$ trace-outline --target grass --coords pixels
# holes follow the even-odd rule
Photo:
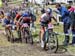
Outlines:
[[[13,4],[20,3],[23,1],[21,0],[17,0],[19,1],[8,2],[9,4]]]
[[[4,26],[3,28],[1,22],[0,24],[0,29],[4,30]]]

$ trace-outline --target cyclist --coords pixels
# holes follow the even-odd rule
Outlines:
[[[20,27],[22,25],[18,24],[21,22],[18,22],[21,17],[21,13],[18,12],[16,15],[15,19],[14,20],[15,25],[16,23],[16,28],[18,35],[18,36],[21,40],[21,36]]]
[[[13,24],[13,21],[11,19],[10,13],[7,13],[5,19],[4,20],[4,24],[5,28],[7,28],[12,25],[10,24]]]
[[[16,15],[15,19],[14,20],[15,23],[17,23],[21,16],[22,15],[18,12]]]
[[[27,23],[29,27],[30,25],[31,18],[28,12],[24,12],[26,13],[23,13],[20,19],[19,18],[19,22],[20,22],[22,26],[23,23]],[[22,28],[22,27],[21,26],[21,28]]]
[[[36,15],[31,12],[28,12],[30,17],[31,17],[32,23],[31,21],[31,26],[35,33],[35,25],[34,24],[36,20]]]
[[[6,34],[8,38],[8,41],[10,41],[11,36],[10,36],[7,34],[11,34],[13,38],[13,35],[14,34],[6,32],[8,31],[12,32],[13,28],[14,29],[13,25],[14,25],[13,21],[11,19],[10,13],[7,13],[5,19],[4,17],[4,21],[5,33]],[[14,41],[14,38],[13,39]]]
[[[44,35],[46,25],[47,25],[53,21],[51,19],[53,18],[57,23],[57,21],[53,15],[52,14],[52,9],[48,8],[50,9],[47,9],[45,13],[42,15],[40,20],[41,26],[41,45],[42,49],[44,46],[43,37],[43,33]]]

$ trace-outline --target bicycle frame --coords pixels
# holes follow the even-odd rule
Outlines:
[[[56,52],[58,49],[58,41],[56,33],[53,32],[53,26],[51,24],[49,27],[49,25],[45,28],[45,32],[43,38],[44,36],[43,40],[44,38],[44,47],[45,51],[47,47],[49,48],[50,52],[52,52],[56,53]]]
[[[45,29],[45,33],[43,33],[47,35],[44,36],[44,40],[47,41],[49,38],[49,33],[50,35],[53,31],[53,26],[49,26],[52,24],[49,25],[49,23]]]

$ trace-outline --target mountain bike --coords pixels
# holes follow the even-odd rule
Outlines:
[[[58,49],[58,41],[57,34],[53,31],[53,27],[54,28],[52,24],[47,24],[49,25],[45,25],[47,26],[44,33],[43,37],[44,45],[44,50],[48,50],[47,49],[51,52],[56,53]]]
[[[27,23],[25,23],[22,25],[21,36],[23,44],[24,42],[28,43],[33,44],[33,39],[32,34],[30,30],[30,28]]]

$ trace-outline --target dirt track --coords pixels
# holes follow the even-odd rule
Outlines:
[[[71,55],[67,52],[63,53],[59,54],[61,53],[51,54],[48,52],[43,50],[39,47],[35,47],[33,44],[33,46],[26,44],[22,46],[15,45],[6,47],[0,47],[0,56],[73,56]]]
[[[42,50],[40,46],[40,43],[34,43],[34,45],[27,44],[23,43],[12,43],[8,42],[5,36],[1,34],[0,37],[0,42],[1,42],[3,43],[0,43],[0,52],[0,56],[72,56],[66,49],[62,48],[61,47],[59,51],[58,49],[58,51],[55,55],[55,53],[51,53],[47,51]],[[5,45],[1,45],[2,44],[3,44]]]

